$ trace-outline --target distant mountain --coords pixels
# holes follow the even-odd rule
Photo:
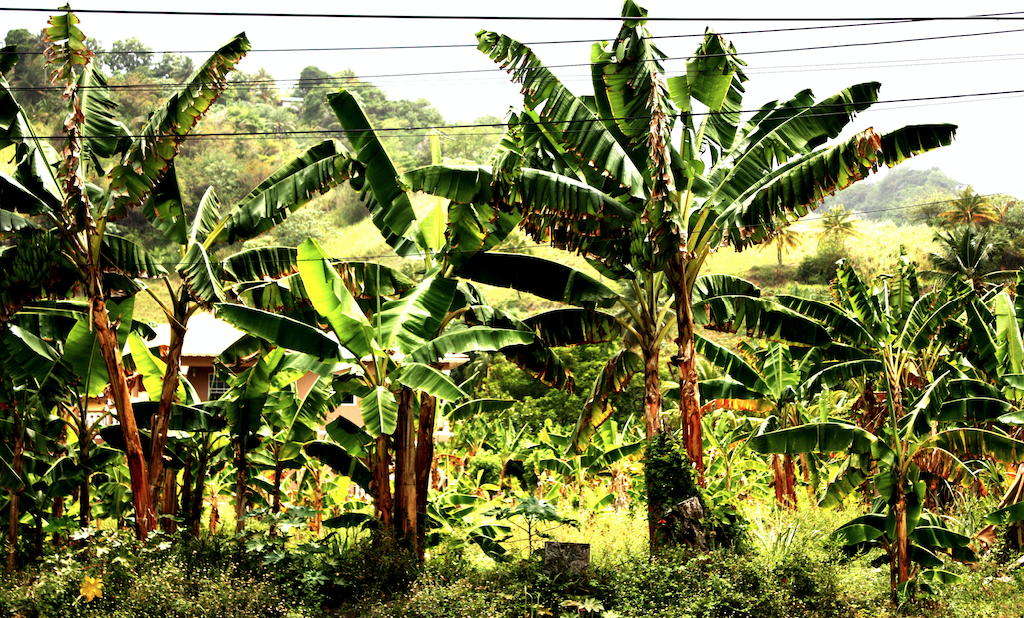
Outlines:
[[[951,197],[959,183],[937,168],[922,170],[899,167],[892,170],[879,180],[872,182],[860,182],[825,200],[824,208],[841,204],[866,219],[879,220],[889,219],[898,222],[913,222],[928,218],[927,212],[922,213],[921,205]]]

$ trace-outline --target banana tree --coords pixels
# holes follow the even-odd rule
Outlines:
[[[445,330],[444,323],[455,300],[466,301],[455,279],[443,277],[437,268],[430,270],[416,286],[393,299],[377,298],[374,310],[367,315],[317,242],[308,239],[295,254],[302,286],[321,322],[326,322],[336,340],[326,336],[317,328],[294,319],[258,309],[227,304],[217,304],[218,315],[240,328],[277,346],[344,365],[351,376],[352,392],[359,397],[365,429],[374,440],[372,473],[377,516],[386,525],[392,525],[392,497],[389,480],[389,448],[392,438],[396,443],[396,465],[397,531],[414,546],[417,527],[415,461],[415,437],[411,401],[413,390],[453,402],[466,396],[459,387],[435,366],[447,353],[477,350],[495,350],[512,345],[533,344],[536,335],[527,331],[478,327]],[[433,421],[425,428],[420,431],[433,431]]]
[[[35,285],[4,295],[1,313],[4,321],[27,301],[49,294],[65,294],[79,284],[91,304],[90,318],[110,383],[111,392],[126,446],[138,535],[143,538],[155,525],[146,460],[133,417],[116,330],[121,316],[109,314],[107,300],[139,290],[130,279],[151,274],[144,266],[152,263],[141,248],[106,233],[106,223],[141,205],[167,172],[185,137],[223,91],[225,76],[250,48],[243,34],[236,37],[212,55],[173,95],[157,108],[137,137],[114,117],[115,106],[102,73],[95,66],[77,17],[68,9],[52,18],[45,34],[51,45],[47,53],[52,82],[63,84],[68,114],[63,126],[66,135],[60,154],[40,139],[4,78],[0,82],[4,118],[0,125],[0,147],[15,146],[14,174],[0,177],[4,201],[2,234],[17,236],[44,225],[58,242],[48,242],[40,274],[31,280]],[[27,258],[38,249],[38,243],[18,244],[4,256]],[[105,180],[106,189],[86,182],[86,165]],[[14,65],[5,60],[3,74]]]
[[[682,416],[688,454],[700,468],[703,464],[692,302],[696,281],[710,252],[726,241],[739,250],[770,239],[775,232],[815,208],[820,199],[872,174],[881,164],[893,166],[916,154],[951,142],[955,129],[952,125],[909,126],[884,135],[868,129],[826,149],[822,147],[839,134],[854,116],[876,102],[879,83],[857,84],[817,103],[808,89],[785,102],[766,103],[748,122],[741,121],[744,74],[734,47],[718,35],[709,32],[688,64],[686,74],[665,79],[661,62],[665,57],[646,30],[646,11],[629,0],[623,4],[623,25],[615,40],[592,47],[593,98],[575,96],[546,68],[530,48],[502,34],[479,31],[479,48],[523,85],[525,113],[512,119],[517,125],[511,140],[522,157],[503,168],[502,193],[493,199],[523,212],[523,228],[537,240],[549,240],[584,255],[608,271],[634,277],[639,271],[663,272],[675,304],[678,352],[672,360],[679,374]],[[671,145],[673,129],[683,136],[678,150]],[[465,170],[450,170],[448,176],[465,175]]]
[[[901,416],[905,399],[914,388],[922,388],[930,384],[934,376],[950,371],[958,372],[959,352],[969,333],[958,320],[977,298],[972,290],[955,282],[946,287],[921,294],[915,267],[903,254],[899,259],[895,274],[880,276],[869,287],[846,260],[839,261],[835,289],[836,300],[828,303],[807,299],[780,295],[777,299],[779,303],[815,321],[828,330],[833,342],[822,354],[809,356],[805,361],[812,369],[804,387],[813,392],[822,385],[832,387],[851,379],[873,379],[881,382],[885,390],[883,397]]]
[[[997,429],[981,429],[976,426],[998,421],[1011,407],[992,385],[946,372],[922,389],[914,389],[902,409],[890,398],[888,402],[889,420],[877,436],[850,423],[832,421],[782,429],[770,418],[749,444],[757,452],[794,455],[802,453],[847,453],[847,459],[840,472],[829,485],[819,504],[827,508],[841,504],[845,495],[868,480],[879,497],[871,515],[853,519],[834,533],[844,545],[859,546],[870,541],[884,547],[890,560],[893,595],[905,590],[911,577],[931,578],[942,577],[940,573],[915,570],[914,563],[927,567],[942,566],[934,550],[942,546],[955,558],[967,558],[966,541],[933,524],[935,519],[924,513],[926,489],[920,462],[939,458],[947,468],[966,471],[965,460],[987,458],[1009,463],[1020,460],[1024,443]]]
[[[46,430],[59,404],[71,398],[70,382],[73,378],[70,370],[63,364],[57,351],[32,332],[15,325],[9,325],[0,331],[0,432],[3,436],[3,445],[0,449],[0,485],[8,493],[7,560],[7,572],[15,569],[19,536],[18,525],[25,506],[21,503],[22,494],[31,484],[30,473],[39,467],[37,454],[44,455],[49,452],[49,440],[54,432]]]
[[[705,380],[700,383],[702,397],[715,402],[721,407],[772,415],[781,421],[783,426],[792,426],[801,422],[797,408],[798,389],[802,380],[789,346],[773,342],[761,350],[749,345],[742,346],[744,354],[737,354],[698,335],[695,338],[697,352],[728,374],[728,377]],[[780,506],[795,509],[797,504],[795,468],[792,455],[786,454],[772,458],[776,498]],[[802,455],[802,463],[806,474],[809,468],[806,455]]]
[[[181,188],[173,165],[142,206],[143,213],[168,241],[179,246],[180,259],[175,269],[181,276],[181,284],[175,289],[168,278],[164,279],[168,298],[166,302],[153,295],[171,327],[163,381],[156,384],[160,404],[154,421],[152,447],[149,459],[150,484],[156,493],[161,485],[162,466],[160,456],[167,438],[167,424],[178,387],[181,354],[189,319],[200,308],[210,309],[214,303],[227,301],[224,281],[239,277],[242,269],[254,279],[267,276],[293,273],[291,262],[282,263],[269,251],[246,252],[245,259],[235,259],[232,272],[226,272],[224,262],[214,261],[211,256],[218,247],[250,239],[271,229],[320,193],[325,192],[347,179],[350,156],[337,140],[326,140],[301,153],[277,170],[234,205],[223,206],[212,186],[206,191],[191,222],[185,212]]]

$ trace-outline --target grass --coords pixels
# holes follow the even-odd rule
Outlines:
[[[829,541],[829,532],[857,514],[855,509],[828,512],[803,504],[796,513],[749,501],[742,504],[748,523],[745,543],[738,549],[696,553],[684,550],[666,551],[652,558],[648,553],[644,510],[583,514],[580,528],[562,527],[554,531],[555,540],[591,543],[591,569],[579,574],[546,571],[538,554],[494,563],[473,546],[449,542],[432,550],[424,567],[417,570],[392,544],[375,545],[362,536],[346,544],[298,533],[281,554],[282,545],[265,536],[265,524],[250,522],[252,532],[239,539],[225,533],[188,542],[161,535],[141,544],[125,532],[99,531],[59,549],[49,549],[46,558],[12,575],[0,575],[0,616],[44,617],[49,616],[211,616],[300,618],[317,616],[378,617],[549,616],[660,617],[664,616],[776,618],[827,617],[1018,618],[1024,614],[1024,573],[985,559],[974,565],[946,565],[964,580],[900,605],[890,603],[888,566],[872,566],[873,555],[847,558]],[[102,582],[102,596],[90,600],[81,595],[86,576]]]

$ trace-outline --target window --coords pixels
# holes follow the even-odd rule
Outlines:
[[[228,384],[214,374],[209,375],[208,388],[208,400],[213,401],[222,397],[230,388]]]
[[[353,394],[349,393],[343,396],[340,402],[340,405],[355,405],[355,398]]]

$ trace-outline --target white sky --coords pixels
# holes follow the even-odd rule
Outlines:
[[[749,67],[745,110],[811,87],[819,100],[850,84],[880,80],[882,101],[1024,89],[1024,32],[824,50],[760,53],[773,50],[1024,29],[1024,19],[893,24],[793,32],[728,35]],[[213,50],[243,29],[255,50],[416,45],[475,44],[474,33],[484,27],[526,42],[562,40],[608,40],[618,33],[617,22],[460,20],[401,20],[274,17],[270,18],[82,14],[82,30],[108,48],[115,40],[135,36],[157,51]],[[517,88],[475,47],[451,49],[296,52],[253,51],[238,67],[246,72],[265,67],[276,79],[295,79],[304,66],[314,65],[331,73],[348,68],[386,90],[390,98],[429,99],[450,122],[469,121],[486,114],[500,115],[522,102]],[[907,124],[952,122],[960,126],[955,144],[905,164],[920,168],[937,166],[960,182],[972,183],[980,193],[1008,193],[1024,197],[1024,174],[1013,172],[1024,133],[1021,95],[929,102],[877,104],[852,123],[856,131],[870,126],[885,132]],[[715,17],[865,17],[900,18],[1024,12],[1018,1],[947,3],[912,1],[864,4],[812,2],[687,2],[650,0],[642,3],[653,17],[693,17],[699,21],[647,23],[653,36],[700,35],[706,26],[722,33],[822,25],[818,22],[715,22]],[[618,0],[519,1],[515,3],[378,1],[373,3],[331,2],[205,2],[178,0],[172,10],[267,12],[480,15],[579,16],[617,16],[622,6]],[[590,61],[590,43],[534,46],[534,51],[547,65],[582,64]],[[0,34],[20,26],[36,32],[46,26],[46,13],[0,10]],[[591,92],[587,66],[553,69],[577,95]],[[73,9],[157,9],[171,6],[113,0],[72,2]],[[695,49],[700,36],[659,39],[658,44],[670,58],[684,57]],[[382,74],[488,70],[490,72],[408,77],[374,77]],[[52,8],[60,3],[17,0],[0,6]],[[665,63],[670,76],[684,72],[683,59]],[[206,54],[191,54],[200,63]]]

